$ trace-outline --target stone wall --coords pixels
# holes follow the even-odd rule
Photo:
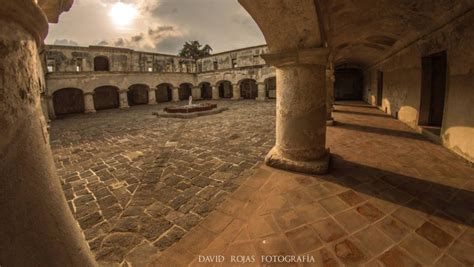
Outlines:
[[[447,51],[447,76],[443,123],[441,129],[441,137],[443,145],[470,161],[474,161],[474,92],[473,88],[474,80],[474,45],[474,12],[471,10],[436,31],[421,38],[395,54],[365,71],[364,98],[368,102],[376,106],[377,92],[377,71],[383,71],[383,99],[381,108],[394,117],[396,117],[411,127],[420,131],[419,123],[422,81],[422,57],[443,51]]]
[[[250,47],[216,54],[197,60],[197,64],[199,72],[211,72],[219,70],[237,69],[241,68],[257,66],[261,66],[265,65],[265,61],[259,56],[269,51],[268,50],[266,45],[261,45],[263,46]]]

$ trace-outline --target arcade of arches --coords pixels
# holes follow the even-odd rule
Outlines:
[[[280,0],[238,0],[260,27],[268,47],[251,49],[261,51],[252,68],[242,68],[240,63],[212,72],[195,72],[196,62],[192,60],[159,75],[139,72],[133,77],[115,57],[103,56],[112,49],[101,48],[85,62],[87,70],[79,73],[45,73],[52,61],[42,57],[39,50],[48,32],[48,23],[57,23],[60,13],[71,9],[74,0],[11,1],[1,0],[0,13],[0,183],[0,266],[202,266],[201,256],[223,255],[229,264],[230,255],[256,255],[255,265],[266,266],[264,255],[306,256],[308,266],[338,265],[413,266],[474,266],[474,260],[474,114],[474,53],[474,3],[469,0],[410,1]],[[151,113],[171,102],[186,101],[190,96],[228,107],[228,112],[188,120],[154,117]],[[65,118],[52,121],[49,128],[43,109]],[[199,60],[210,66],[215,62],[212,57]],[[77,76],[98,78],[84,83]],[[93,113],[86,115],[64,116],[71,113]],[[238,101],[243,99],[272,100],[264,101]]]

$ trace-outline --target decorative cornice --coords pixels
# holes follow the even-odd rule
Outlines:
[[[329,49],[325,48],[311,48],[309,49],[299,49],[290,51],[286,51],[279,53],[273,53],[265,54],[261,55],[268,65],[278,67],[288,66],[295,65],[321,65],[326,66],[328,62]]]

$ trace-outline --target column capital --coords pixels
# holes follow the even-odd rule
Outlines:
[[[0,17],[5,20],[13,22],[18,24],[25,28],[34,38],[38,46],[42,44],[43,40],[45,39],[48,32],[48,21],[46,16],[38,5],[35,2],[37,1],[20,1],[2,1],[2,4],[0,6]]]
[[[281,67],[295,65],[321,65],[326,66],[328,62],[329,50],[328,48],[311,48],[309,49],[299,49],[277,53],[262,54],[261,56],[266,62],[269,65],[277,67]]]

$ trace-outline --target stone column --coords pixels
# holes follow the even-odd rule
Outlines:
[[[54,119],[56,118],[54,106],[53,96],[49,95],[46,96],[47,103],[48,115],[49,119],[53,120]]]
[[[193,86],[192,91],[193,100],[200,100],[202,99],[201,92],[201,87],[194,87]]]
[[[266,88],[265,83],[257,83],[258,89],[258,95],[257,100],[262,101],[263,101],[267,100],[266,93]]]
[[[327,125],[334,125],[334,120],[332,116],[333,107],[334,99],[334,83],[335,79],[334,78],[333,70],[334,69],[330,68],[326,70],[326,118],[327,122],[326,120]]]
[[[212,85],[212,98],[213,100],[217,100],[220,99],[219,94],[219,87],[214,85],[213,87]]]
[[[172,100],[173,102],[177,102],[180,101],[179,96],[179,87],[176,87],[172,88]]]
[[[93,92],[86,92],[88,93],[84,93],[84,101],[85,113],[94,113],[96,112],[94,104]]]
[[[239,84],[232,84],[233,95],[232,100],[239,100],[241,99],[241,95],[240,86]]]
[[[34,1],[2,1],[0,7],[0,38],[1,42],[0,79],[0,168],[0,262],[1,266],[97,266],[95,259],[90,251],[82,233],[67,204],[60,181],[57,175],[50,146],[46,123],[40,105],[40,59],[38,55],[38,47],[45,38],[48,28],[46,17]]]
[[[150,88],[148,91],[148,103],[149,105],[153,105],[157,104],[156,97],[156,92],[157,88]]]
[[[128,94],[127,94],[129,90],[127,89],[123,89],[119,91],[119,108],[122,109],[127,109],[129,108],[128,99]]]
[[[262,55],[268,64],[276,67],[277,86],[276,109],[276,143],[265,159],[266,164],[273,167],[294,171],[315,174],[323,174],[327,172],[330,155],[325,146],[326,140],[326,100],[325,71],[327,62],[328,50],[324,48],[304,49],[278,54],[272,54]]]

